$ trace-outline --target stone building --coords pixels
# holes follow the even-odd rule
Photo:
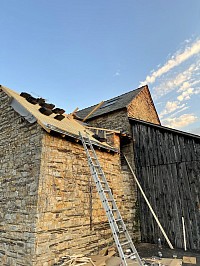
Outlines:
[[[126,135],[120,139],[120,151],[125,155],[126,155],[133,168],[135,168],[134,157],[133,145],[132,128],[130,122],[130,118],[135,118],[140,120],[149,122],[160,125],[160,121],[147,85],[142,87],[137,89],[113,98],[103,102],[103,103],[95,112],[91,113],[97,105],[92,106],[79,111],[76,113],[79,118],[83,119],[88,116],[87,120],[86,120],[88,124],[94,127],[106,128],[107,129],[118,130]],[[123,162],[123,158],[122,158],[121,165],[124,170],[130,173],[126,163]]]
[[[106,133],[113,146],[95,139],[92,132],[79,121],[73,118],[73,115],[61,115],[62,121],[56,113],[45,114],[38,101],[32,97],[24,98],[17,93],[1,85],[0,90],[0,265],[54,265],[63,255],[76,253],[93,254],[105,246],[113,243],[112,235],[98,196],[94,186],[91,182],[91,177],[83,147],[79,139],[79,131],[83,134],[88,133],[97,151],[97,155],[109,182],[121,213],[133,237],[138,238],[139,234],[135,217],[136,189],[131,176],[128,172],[121,169],[119,149],[120,149],[119,132],[110,130]]]
[[[200,136],[165,127],[161,125],[147,86],[138,89],[119,96],[104,102],[99,109],[92,113],[94,106],[81,110],[76,114],[82,118],[87,117],[87,122],[94,127],[102,127],[117,130],[126,133],[126,137],[121,137],[120,146],[121,151],[126,155],[131,163],[144,190],[163,227],[174,246],[180,248],[184,248],[182,226],[182,217],[184,218],[186,230],[187,248],[192,249],[200,249]],[[159,237],[164,244],[165,240],[148,207],[139,191],[138,196],[139,215],[141,240],[147,242],[156,243]],[[128,172],[127,165],[121,157],[121,166],[123,170]]]
[[[193,167],[191,180],[185,179],[187,185],[193,182],[198,188],[200,184],[199,167],[200,156],[199,137],[178,131],[173,135],[171,130],[162,127],[148,88],[145,86],[106,101],[97,109],[97,104],[69,115],[46,112],[39,104],[40,99],[24,98],[17,93],[1,85],[0,90],[0,265],[38,265],[54,265],[63,255],[76,253],[95,254],[103,247],[113,243],[112,235],[103,209],[95,188],[91,180],[91,176],[83,147],[80,141],[79,132],[84,135],[89,134],[112,190],[118,206],[131,235],[135,241],[142,240],[156,242],[159,233],[140,195],[137,198],[137,189],[129,169],[120,152],[126,155],[133,168],[136,172],[147,193],[152,184],[160,185],[160,190],[154,190],[151,202],[153,208],[157,208],[156,198],[159,191],[160,206],[166,206],[160,218],[165,219],[168,206],[165,202],[171,202],[168,184],[167,194],[163,197],[163,188],[167,186],[158,181],[160,176],[148,175],[153,166],[154,173],[166,165],[166,160],[170,164],[189,164]],[[200,226],[197,220],[199,213],[199,190],[194,190],[190,200],[194,199],[195,203],[192,210],[193,218],[187,215],[186,224],[195,223],[195,231],[186,233],[191,236],[192,248],[196,248],[200,245],[197,239]],[[173,234],[168,223],[166,227],[173,243],[177,246],[181,245],[180,236],[180,229],[178,237],[174,235],[175,225],[179,218],[175,217],[172,221]],[[180,162],[175,155],[179,154],[179,158],[186,158],[180,154],[184,152],[185,143],[180,145],[179,141],[194,143],[193,147],[186,160]],[[94,132],[107,138],[107,142],[101,142],[94,138]],[[154,161],[156,156],[164,158],[159,165],[155,167]],[[146,161],[153,154],[152,164],[143,164],[143,154]],[[181,181],[180,191],[184,186],[182,172],[177,174]],[[172,180],[173,176],[170,171],[166,180]],[[173,149],[174,161],[170,161],[173,155],[168,151]],[[150,221],[148,228],[144,226]],[[82,122],[86,118],[87,124]],[[181,208],[183,204],[177,204]]]

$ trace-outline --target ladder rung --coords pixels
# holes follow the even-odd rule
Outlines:
[[[104,190],[104,192],[110,192],[110,190]]]
[[[93,164],[94,167],[96,167],[100,168],[100,165],[97,165]]]
[[[122,230],[120,231],[116,232],[119,234],[126,232],[125,231],[127,230]]]
[[[132,253],[128,255],[125,255],[125,257],[126,259],[131,257],[132,256],[136,255],[136,251],[135,253]]]
[[[123,246],[131,243],[131,241],[129,241],[122,243],[121,246]]]
[[[116,209],[111,209],[111,211],[118,211],[118,209],[114,208]]]
[[[113,202],[115,200],[113,199],[107,199],[108,202]]]
[[[120,218],[115,220],[117,222],[122,221],[122,219]]]

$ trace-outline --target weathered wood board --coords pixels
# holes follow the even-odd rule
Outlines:
[[[180,133],[175,131],[171,131],[161,127],[158,127],[137,121],[131,121],[134,141],[133,145],[134,151],[137,177],[150,203],[158,217],[165,231],[173,245],[179,248],[183,248],[182,216],[184,216],[186,233],[186,244],[188,249],[200,249],[200,137]],[[142,242],[157,243],[159,237],[163,243],[165,241],[147,205],[139,191],[138,195],[141,231]]]

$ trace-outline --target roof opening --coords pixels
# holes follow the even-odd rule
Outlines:
[[[117,99],[113,99],[109,101],[108,101],[101,107],[99,108],[102,109],[115,103],[119,100]]]

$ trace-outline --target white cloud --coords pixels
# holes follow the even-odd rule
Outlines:
[[[195,81],[192,80],[196,78],[196,64],[198,64],[198,62],[197,62],[191,65],[184,71],[175,76],[170,77],[168,80],[159,84],[155,87],[153,89],[153,93],[154,99],[160,98],[160,97],[165,95],[170,92],[175,90],[178,86],[178,92],[180,89],[180,91],[185,89],[189,87],[195,83],[190,83]]]
[[[188,88],[188,89],[182,92],[183,93],[176,98],[180,101],[186,100],[189,100],[191,96],[194,92],[194,89],[192,88]]]
[[[168,72],[175,67],[181,64],[185,61],[189,59],[191,57],[199,53],[200,53],[200,40],[197,40],[191,44],[188,43],[184,51],[182,52],[180,51],[179,50],[177,54],[172,56],[164,65],[157,70],[152,73],[151,75],[147,76],[145,81],[140,83],[142,84],[141,85],[147,84],[154,83],[157,78]]]
[[[182,108],[178,109],[178,111],[177,111],[172,114],[171,113],[171,118],[176,117],[178,113],[182,112],[190,108],[188,107],[190,106],[185,106]]]
[[[197,121],[198,120],[197,116],[196,116],[193,114],[184,114],[178,117],[174,117],[176,118],[169,117],[163,120],[163,125],[168,126],[166,127],[177,128],[182,128]]]
[[[120,76],[120,72],[118,71],[113,75],[116,76]]]
[[[179,109],[183,109],[181,108],[185,107],[185,104],[182,104],[180,105],[179,101],[168,101],[165,106],[164,110],[160,113],[160,117],[162,118],[163,116],[173,112]]]
[[[175,128],[184,128],[198,120],[199,113],[198,112],[198,107],[193,106],[198,102],[192,100],[196,97],[200,95],[200,38],[194,40],[185,40],[182,46],[177,52],[172,55],[169,55],[167,59],[166,58],[166,63],[160,66],[157,66],[157,70],[154,70],[150,72],[145,81],[140,84],[153,84],[153,88],[151,88],[152,96],[155,102],[155,104],[158,108],[158,112],[161,119],[163,125]]]

